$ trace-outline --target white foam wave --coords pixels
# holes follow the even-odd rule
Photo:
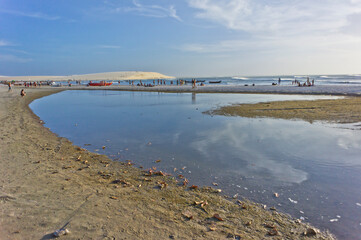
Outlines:
[[[249,78],[243,77],[232,77],[232,79],[246,80],[250,79]]]

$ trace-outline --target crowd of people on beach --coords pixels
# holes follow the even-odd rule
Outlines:
[[[157,86],[182,86],[187,84],[191,84],[193,89],[199,86],[205,86],[205,80],[198,80],[194,78],[190,80],[176,79],[178,80],[168,80],[160,79],[144,82],[146,80],[128,80],[129,87],[130,86],[152,87]],[[55,84],[51,81],[38,81],[40,82],[32,81],[23,81],[19,82],[11,81],[2,81],[1,83],[9,85],[9,91],[11,90],[13,85],[16,86],[22,86],[26,88],[35,87],[39,87],[43,85],[61,86],[61,83]],[[292,80],[292,85],[295,85],[299,87],[310,87],[315,85],[315,80],[307,77],[307,80],[303,83],[296,79]],[[273,82],[272,85],[281,85],[282,79],[278,77],[278,82]],[[68,87],[72,86],[72,82],[68,79]],[[209,83],[219,83],[222,81],[209,81]],[[82,84],[80,80],[75,81],[75,83],[80,85]],[[249,86],[249,84],[244,84],[244,86]],[[119,85],[121,84],[121,81],[118,81]],[[255,86],[254,82],[251,86]]]
[[[314,86],[314,82],[315,82],[313,78],[310,82],[310,80],[308,76],[307,79],[304,83],[302,83],[298,80],[296,78],[293,82],[292,80],[292,85],[295,85],[299,87],[307,87]],[[281,78],[279,78],[278,81],[278,83],[272,83],[272,85],[281,85]]]
[[[12,83],[10,82],[7,83],[8,87],[8,91],[11,92],[12,90]],[[20,96],[24,97],[25,95],[26,97],[26,93],[24,89],[21,89],[20,94]]]
[[[296,80],[292,81],[292,85],[296,85],[300,87],[307,87],[314,86],[314,80],[313,78],[311,82],[308,76],[307,78],[307,81],[302,84],[301,82],[295,79]]]
[[[166,86],[167,84],[173,86],[182,86],[190,82],[192,83],[192,88],[196,88],[197,84],[197,80],[195,79],[190,80],[192,81],[186,81],[182,79],[172,80],[168,81],[160,79],[156,80],[152,80],[154,81],[151,83],[143,83],[142,79],[141,81],[140,79],[138,83],[135,83],[135,80],[128,80],[129,87],[130,86],[140,86],[147,87],[162,86]],[[197,86],[204,86],[204,83],[202,82]],[[118,81],[118,84],[121,84],[121,81]]]

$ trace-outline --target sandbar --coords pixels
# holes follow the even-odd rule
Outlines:
[[[349,123],[356,123],[361,122],[361,97],[349,97],[341,99],[330,99],[299,101],[287,101],[265,102],[254,104],[237,104],[229,106],[224,106],[214,110],[206,112],[209,114],[233,116],[238,116],[250,118],[266,117],[270,118],[291,119],[295,119],[307,121],[311,123],[315,121],[320,121],[332,123],[338,123],[342,124]]]

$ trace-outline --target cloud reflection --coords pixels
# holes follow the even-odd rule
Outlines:
[[[269,179],[286,183],[300,183],[307,180],[308,174],[302,170],[296,169],[288,163],[275,159],[274,154],[267,154],[267,149],[264,149],[260,143],[264,137],[257,133],[262,133],[262,128],[257,129],[258,124],[250,125],[248,121],[230,121],[223,126],[218,128],[198,133],[198,137],[191,145],[208,159],[218,161],[222,164],[227,166],[228,169],[235,174],[238,174],[244,177],[263,179]]]

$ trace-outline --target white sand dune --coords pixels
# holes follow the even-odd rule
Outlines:
[[[55,81],[62,81],[73,80],[88,81],[93,80],[91,81],[102,80],[124,80],[147,79],[167,79],[175,77],[168,76],[155,72],[128,71],[121,72],[107,72],[101,73],[85,74],[79,75],[57,76],[0,76],[0,81],[9,81],[13,80],[18,81],[44,81],[48,80]]]

